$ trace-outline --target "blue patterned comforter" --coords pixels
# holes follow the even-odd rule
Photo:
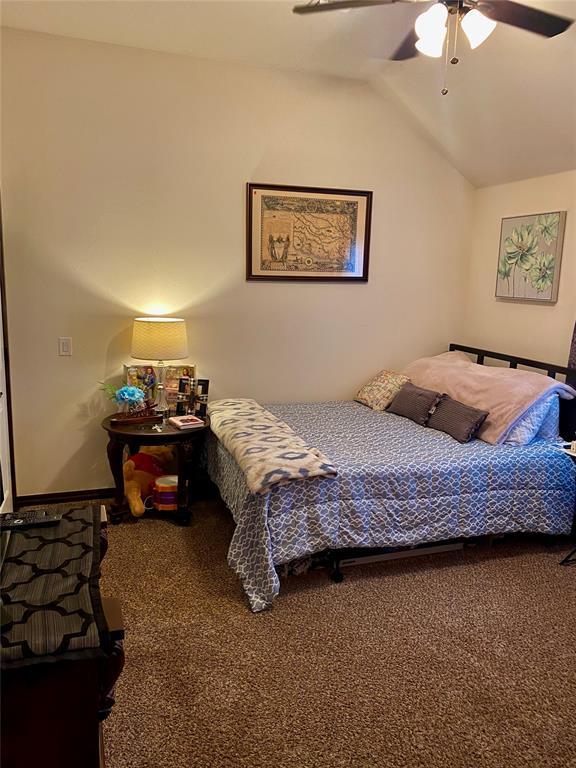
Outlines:
[[[387,413],[378,413],[354,401],[272,405],[266,408],[289,424],[308,443],[324,452],[339,470],[337,478],[312,478],[277,487],[264,496],[249,493],[242,470],[212,434],[208,443],[208,471],[237,522],[227,560],[240,578],[253,612],[270,607],[279,590],[279,579],[275,567],[328,548],[414,545],[448,539],[511,532],[569,533],[575,508],[575,466],[569,457],[544,442],[524,447],[488,444],[478,440],[462,445],[444,433],[419,426],[405,418]]]

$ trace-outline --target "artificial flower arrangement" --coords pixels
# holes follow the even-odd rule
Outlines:
[[[129,385],[125,385],[117,389],[114,385],[102,383],[102,390],[108,395],[109,399],[114,400],[118,406],[119,413],[112,417],[112,421],[148,421],[162,419],[154,411],[154,401],[146,398],[146,394],[140,387]]]

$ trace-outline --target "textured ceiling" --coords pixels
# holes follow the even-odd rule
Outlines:
[[[473,184],[483,186],[576,168],[576,24],[566,33],[550,40],[500,24],[483,46],[472,52],[462,36],[459,45],[460,64],[449,69],[448,96],[439,95],[443,82],[443,62],[423,57],[405,62],[386,61],[424,7],[406,4],[301,17],[291,13],[292,3],[284,0],[188,2],[184,0],[41,0],[7,0],[0,5],[4,26],[212,59],[365,79],[382,95],[395,100]],[[576,19],[576,0],[529,0],[532,5]]]

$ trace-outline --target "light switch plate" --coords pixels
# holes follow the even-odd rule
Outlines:
[[[58,356],[72,356],[72,337],[58,337]]]

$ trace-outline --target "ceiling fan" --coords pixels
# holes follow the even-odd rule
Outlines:
[[[454,18],[454,54],[450,60],[452,64],[458,63],[455,47],[459,25],[474,49],[486,40],[499,22],[513,26],[547,37],[553,37],[566,31],[572,24],[572,20],[509,0],[438,0],[417,18],[413,29],[389,58],[398,61],[414,58],[418,53],[437,58],[442,56],[447,35],[446,57],[450,43],[450,17]],[[306,4],[298,5],[293,8],[294,13],[303,14],[387,5],[402,2],[413,4],[424,3],[429,4],[430,0],[313,0]],[[448,91],[444,88],[441,93]]]

